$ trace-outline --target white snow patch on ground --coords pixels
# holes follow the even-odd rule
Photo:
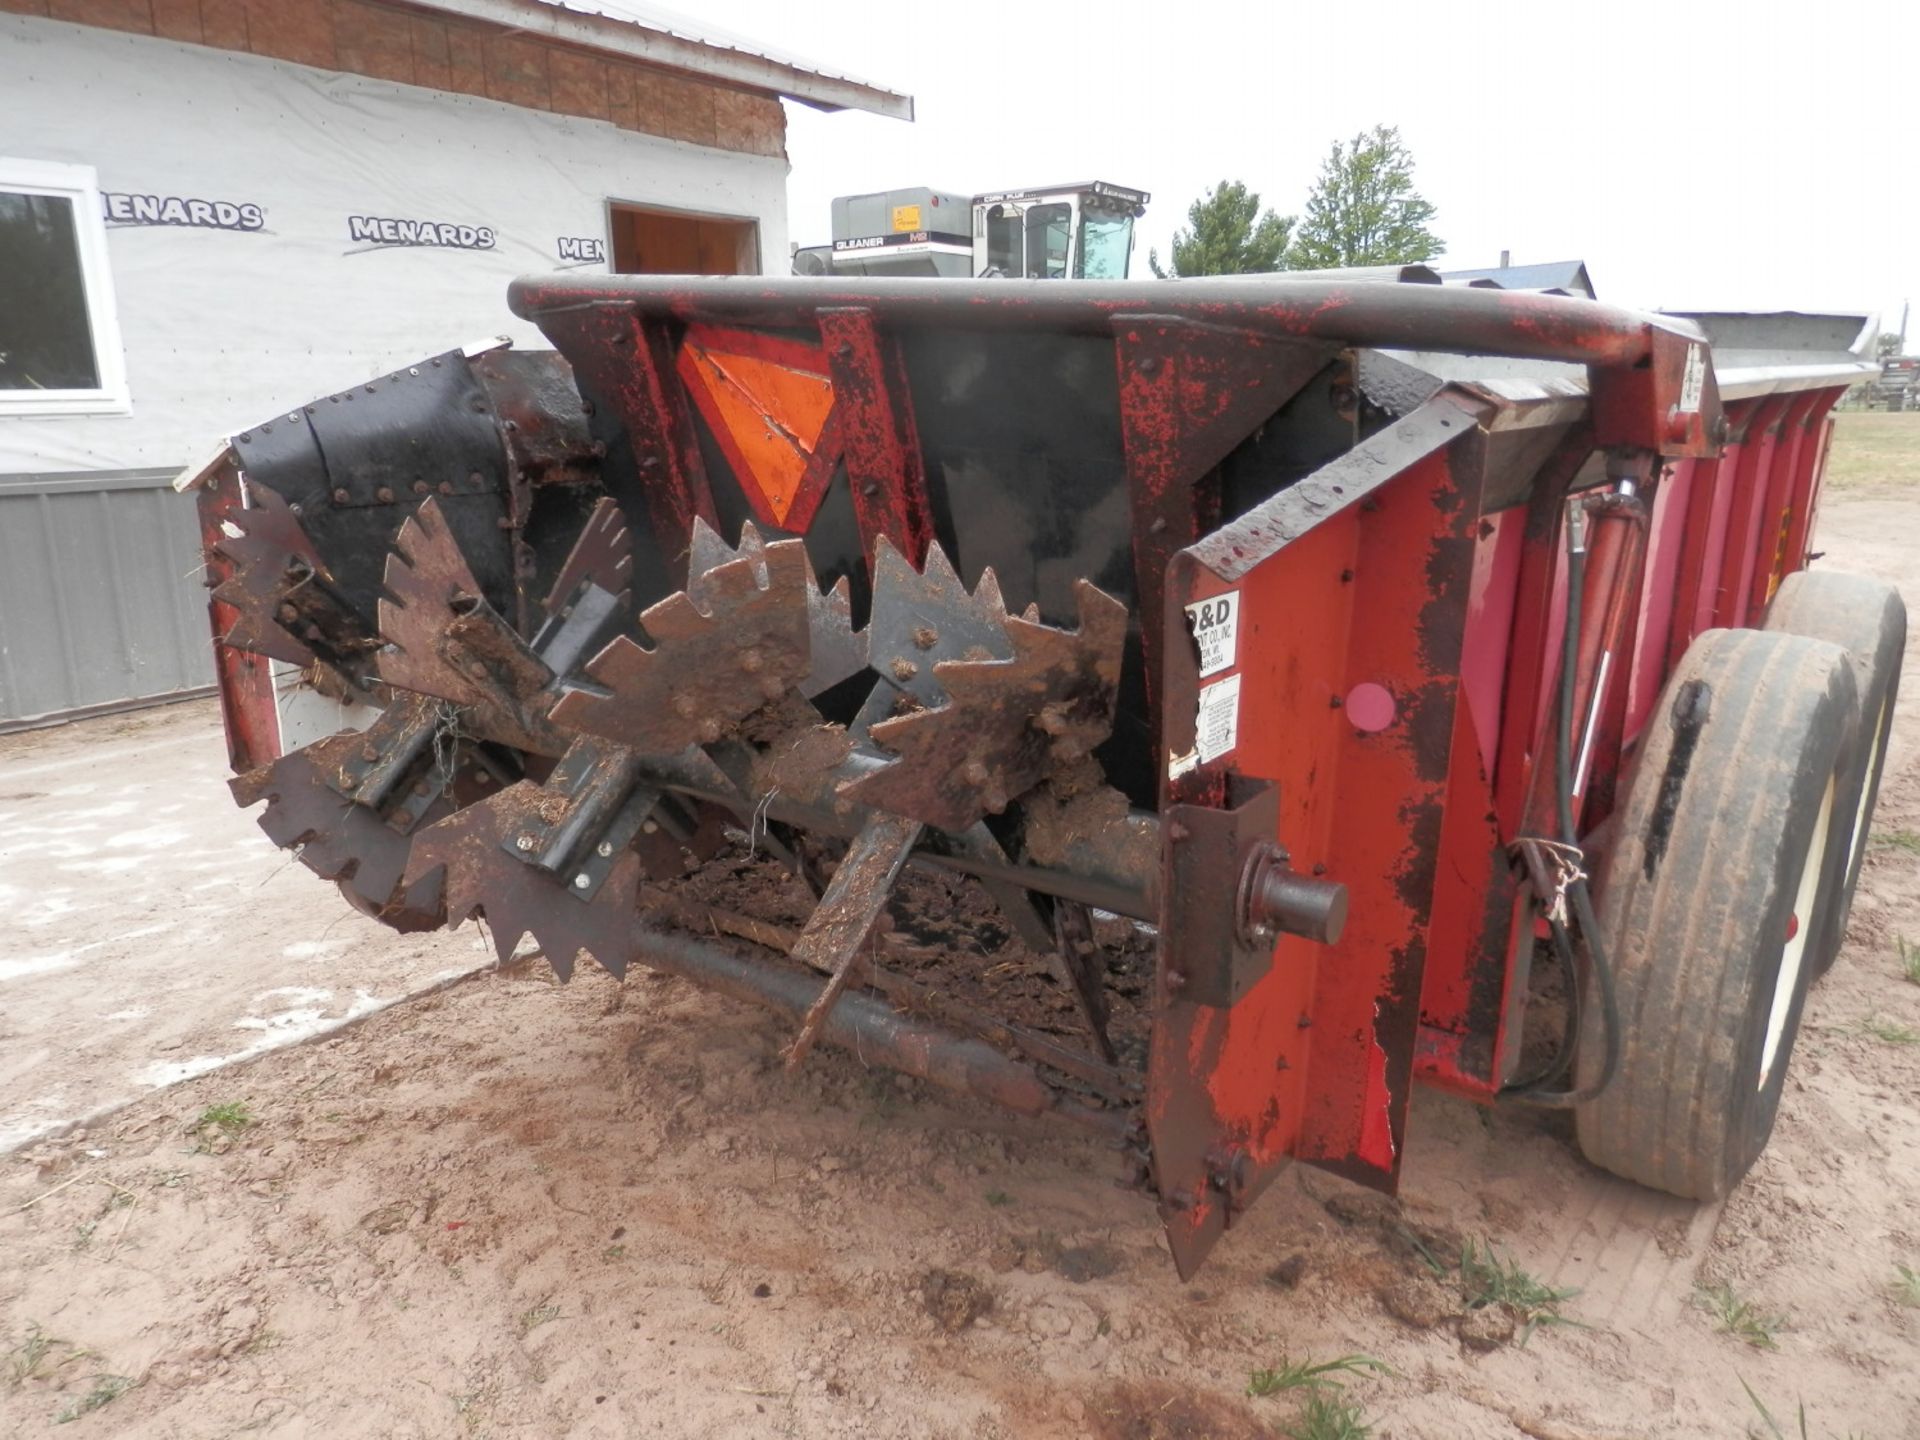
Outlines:
[[[323,957],[334,951],[348,948],[350,941],[342,939],[295,942],[283,948],[281,953],[284,959],[313,959]]]
[[[22,959],[0,959],[0,983],[33,975],[49,973],[71,968],[80,963],[78,953],[74,951],[62,951],[40,956],[27,957]]]
[[[329,1018],[322,1009],[302,1007],[286,1010],[269,1017],[245,1017],[235,1022],[235,1028],[263,1030],[260,1040],[226,1055],[200,1055],[184,1061],[158,1061],[133,1074],[133,1084],[152,1089],[168,1086],[341,1027],[353,1021],[399,1002],[404,996],[381,999],[364,990],[357,991],[353,1003],[343,1013]],[[293,992],[328,996],[331,992]]]
[[[164,826],[150,826],[143,829],[124,831],[107,839],[107,848],[118,848],[167,849],[188,839],[188,832],[182,829]]]

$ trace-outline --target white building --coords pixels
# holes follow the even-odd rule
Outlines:
[[[911,99],[650,10],[604,0],[596,14],[536,0],[0,0],[0,726],[196,688],[211,678],[198,590],[179,581],[198,565],[190,505],[167,494],[165,483],[230,428],[484,334],[539,341],[505,309],[505,286],[516,274],[572,268],[668,273],[785,271],[787,260],[783,99],[911,118]]]

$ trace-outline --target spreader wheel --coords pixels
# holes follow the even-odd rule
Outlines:
[[[1831,968],[1842,946],[1885,763],[1887,739],[1891,730],[1906,638],[1906,614],[1903,599],[1893,586],[1866,576],[1826,571],[1803,571],[1785,577],[1770,607],[1766,629],[1819,639],[1843,646],[1849,652],[1859,700],[1858,723],[1842,759],[1836,782],[1836,819],[1827,854],[1837,888],[1826,929],[1815,941],[1812,961],[1816,978]]]
[[[1745,1174],[1769,1138],[1811,974],[1810,941],[1822,933],[1838,886],[1825,862],[1838,799],[1837,770],[1857,717],[1853,672],[1843,651],[1823,642],[1777,632],[1707,631],[1694,642],[1671,677],[1647,730],[1613,845],[1595,878],[1596,913],[1617,978],[1620,1050],[1617,1072],[1599,1098],[1577,1109],[1578,1140],[1588,1159],[1620,1175],[1685,1198],[1721,1196]],[[1587,1003],[1577,1062],[1579,1085],[1594,1084],[1604,1067],[1601,1004]]]

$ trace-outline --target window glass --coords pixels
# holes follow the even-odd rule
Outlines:
[[[1023,274],[1021,262],[1022,216],[1018,210],[1002,205],[995,205],[989,209],[987,216],[988,262],[989,268],[996,268],[1007,276],[1018,277]]]
[[[1066,202],[1032,206],[1026,211],[1027,275],[1031,277],[1052,278],[1065,278],[1068,272],[1068,257],[1072,208]]]
[[[103,384],[93,343],[73,197],[0,191],[0,390],[96,390]]]
[[[1131,216],[1091,212],[1082,222],[1080,250],[1075,263],[1075,278],[1100,279],[1125,279],[1127,274],[1133,221]]]

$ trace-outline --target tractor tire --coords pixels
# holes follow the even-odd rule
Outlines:
[[[1815,979],[1830,970],[1843,944],[1885,765],[1906,640],[1906,611],[1898,589],[1872,578],[1839,572],[1803,571],[1787,576],[1770,605],[1765,629],[1838,643],[1849,652],[1859,703],[1859,723],[1843,757],[1837,781],[1835,824],[1829,847],[1836,889],[1826,933],[1818,937],[1813,958]]]
[[[1810,978],[1808,942],[1820,932],[1833,898],[1826,840],[1834,812],[1836,773],[1857,718],[1853,671],[1840,647],[1795,635],[1725,629],[1699,635],[1664,688],[1629,785],[1616,837],[1598,871],[1594,892],[1599,931],[1618,989],[1619,1060],[1610,1085],[1575,1111],[1579,1146],[1591,1161],[1619,1175],[1674,1195],[1703,1200],[1722,1196],[1748,1171],[1771,1133]],[[1577,1085],[1596,1085],[1604,1065],[1604,1019],[1595,987],[1589,984],[1576,1060]]]

